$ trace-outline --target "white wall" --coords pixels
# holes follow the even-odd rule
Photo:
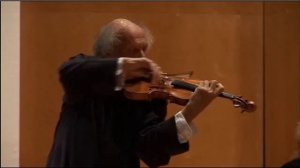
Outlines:
[[[20,31],[20,2],[16,1],[5,2],[1,1],[1,167],[19,167],[19,126],[20,88]]]

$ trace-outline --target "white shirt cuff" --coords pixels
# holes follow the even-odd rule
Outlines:
[[[178,140],[181,143],[186,143],[189,139],[193,138],[192,137],[196,132],[195,126],[194,126],[192,122],[191,125],[188,124],[186,120],[181,111],[176,114],[175,115],[175,122],[177,130]]]
[[[124,85],[124,76],[122,67],[123,63],[123,58],[118,58],[117,64],[117,68],[115,73],[116,77],[116,82],[115,91],[118,91],[122,89]]]

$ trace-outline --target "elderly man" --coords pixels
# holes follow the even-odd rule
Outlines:
[[[104,26],[94,46],[95,56],[88,56],[81,54],[72,58],[60,67],[60,80],[63,86],[65,94],[60,117],[55,133],[54,142],[48,160],[47,167],[69,167],[78,166],[91,167],[95,166],[140,167],[139,159],[143,160],[146,164],[152,167],[168,164],[171,156],[188,151],[188,141],[193,133],[189,123],[223,90],[223,86],[216,81],[205,81],[201,82],[187,105],[184,109],[165,121],[167,100],[138,101],[129,99],[123,94],[124,89],[128,84],[142,80],[154,83],[160,82],[161,78],[160,67],[145,56],[152,42],[151,34],[145,29],[126,19],[116,19]]]

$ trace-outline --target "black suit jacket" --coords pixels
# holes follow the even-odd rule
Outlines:
[[[150,102],[146,101],[135,101],[127,99],[121,91],[114,91],[116,78],[115,73],[117,65],[117,59],[108,59],[80,54],[62,65],[60,69],[60,80],[64,88],[65,94],[59,121],[55,131],[54,142],[48,158],[47,167],[92,167],[96,166],[111,167],[119,166],[126,167],[140,167],[139,160],[140,158],[148,165],[152,167],[168,164],[171,156],[188,151],[188,143],[180,144],[178,141],[174,116],[165,121],[167,101],[155,100]]]

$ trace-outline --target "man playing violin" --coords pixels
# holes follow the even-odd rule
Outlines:
[[[219,94],[223,91],[223,87],[218,81],[201,81],[189,102],[180,112],[166,120],[167,100],[138,101],[129,99],[122,94],[124,89],[130,83],[140,80],[147,80],[151,83],[156,84],[160,82],[162,73],[159,66],[153,61],[144,56],[150,47],[152,40],[150,33],[144,28],[126,19],[116,19],[104,26],[95,44],[94,49],[95,56],[87,56],[83,54],[73,57],[60,67],[60,79],[65,93],[59,121],[55,132],[54,141],[48,160],[47,167],[68,167],[79,166],[88,167],[105,166],[140,167],[139,159],[143,160],[150,168],[168,164],[171,156],[188,151],[189,147],[188,140],[194,135],[190,125],[193,119]]]

